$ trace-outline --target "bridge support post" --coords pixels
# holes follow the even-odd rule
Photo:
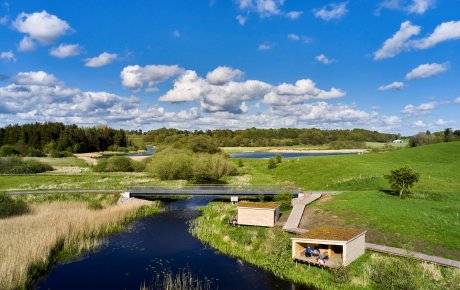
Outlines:
[[[122,195],[121,196],[125,198],[129,198],[128,199],[132,196],[130,196],[130,192],[124,192],[120,194]]]
[[[231,200],[232,204],[236,204],[238,201],[238,196],[231,196]]]

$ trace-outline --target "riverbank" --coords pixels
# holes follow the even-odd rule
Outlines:
[[[101,244],[100,238],[116,231],[121,230],[126,223],[138,217],[153,214],[161,211],[160,203],[140,200],[131,200],[119,205],[106,204],[94,206],[90,203],[79,201],[66,201],[35,203],[30,205],[31,210],[29,214],[0,220],[0,235],[2,239],[0,247],[0,289],[13,289],[25,287],[30,281],[43,273],[54,263],[60,259],[74,257],[83,251],[93,249]]]
[[[240,227],[228,227],[228,221],[236,212],[236,207],[228,203],[214,202],[202,210],[202,215],[192,222],[190,229],[191,233],[197,238],[223,253],[241,259],[264,269],[271,271],[278,277],[321,289],[431,289],[435,288],[448,289],[457,289],[460,284],[460,270],[440,267],[425,263],[421,263],[410,259],[395,257],[368,252],[349,266],[333,271],[323,270],[302,264],[296,264],[291,257],[291,249],[290,234],[283,232],[280,228]]]

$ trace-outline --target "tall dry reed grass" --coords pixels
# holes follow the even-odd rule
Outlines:
[[[57,202],[31,205],[31,214],[0,220],[0,289],[9,289],[23,287],[28,281],[35,270],[39,270],[47,267],[57,250],[70,249],[74,251],[79,251],[93,247],[97,244],[98,237],[118,229],[127,218],[131,217],[143,207],[152,204],[152,202],[137,200],[131,200],[123,204],[110,206],[100,210],[92,210],[88,208],[86,203],[78,202]]]

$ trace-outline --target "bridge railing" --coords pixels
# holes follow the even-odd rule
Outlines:
[[[246,195],[257,195],[261,194],[266,195],[275,195],[275,194],[287,191],[294,191],[281,186],[271,185],[247,185],[243,186],[235,185],[220,185],[207,184],[203,185],[193,185],[171,186],[161,186],[139,187],[134,187],[127,190],[132,194],[161,194],[170,195],[174,194],[191,195]]]

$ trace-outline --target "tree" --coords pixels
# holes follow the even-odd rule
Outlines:
[[[391,174],[383,176],[389,182],[391,187],[394,192],[398,193],[399,197],[401,197],[410,190],[413,184],[419,181],[419,173],[414,172],[410,168],[406,166],[407,167],[402,167],[391,171]]]
[[[276,154],[275,157],[276,164],[277,162],[278,164],[282,162],[282,155],[281,154]]]
[[[268,169],[272,169],[276,168],[276,163],[275,159],[271,158],[268,160],[267,167]]]

